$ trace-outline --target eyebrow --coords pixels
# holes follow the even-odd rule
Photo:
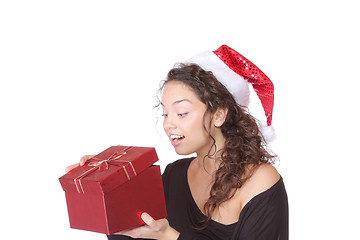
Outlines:
[[[192,102],[188,99],[181,99],[176,101],[175,101],[171,104],[173,105],[180,104],[178,103],[184,102],[188,102],[192,104]],[[164,105],[161,101],[161,105],[164,106]]]

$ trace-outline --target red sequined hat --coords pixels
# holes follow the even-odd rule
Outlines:
[[[254,64],[242,55],[226,45],[223,45],[215,51],[207,51],[199,54],[185,62],[191,63],[195,63],[207,71],[211,71],[215,76],[229,91],[234,97],[238,104],[242,106],[248,106],[249,102],[249,93],[248,82],[252,85],[263,107],[267,121],[267,126],[262,126],[261,131],[264,137],[268,141],[275,139],[275,134],[271,125],[274,100],[274,86],[270,79]]]

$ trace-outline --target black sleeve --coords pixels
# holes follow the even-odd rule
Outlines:
[[[190,233],[180,233],[180,234],[177,240],[200,240],[192,234]]]
[[[134,240],[134,238],[128,236],[120,235],[107,235],[108,240]],[[136,238],[138,240],[148,240],[150,239]]]
[[[269,240],[288,240],[289,236],[288,229],[288,201],[286,191],[282,179],[265,194],[261,194],[255,197],[254,201],[252,201],[250,205],[244,207],[241,213],[243,216],[242,221],[239,222],[236,230],[233,239],[246,239]]]
[[[121,235],[107,235],[108,240],[132,240],[133,238],[127,236]]]

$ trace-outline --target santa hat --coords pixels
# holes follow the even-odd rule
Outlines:
[[[186,61],[188,63],[193,63],[197,64],[206,71],[211,71],[217,79],[219,81],[225,86],[234,97],[237,103],[242,106],[248,106],[249,102],[249,89],[248,85],[251,84],[260,100],[264,110],[267,121],[267,126],[259,126],[263,136],[267,142],[272,141],[275,137],[275,132],[271,125],[274,99],[274,86],[270,79],[254,64],[239,53],[225,45],[223,45],[215,51],[206,51],[201,53]]]

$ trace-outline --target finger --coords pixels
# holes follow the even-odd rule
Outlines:
[[[80,166],[83,166],[89,158],[88,159],[88,155],[83,156],[80,160]]]
[[[74,164],[66,167],[65,170],[67,172],[68,172],[77,167],[78,165],[79,167],[79,163],[75,164]]]
[[[121,231],[113,234],[118,235],[122,235],[131,236],[132,234],[131,235],[132,231],[130,230],[125,230]]]
[[[96,155],[87,155],[83,156],[80,160],[80,166],[83,166],[86,162],[86,161],[95,156]]]

